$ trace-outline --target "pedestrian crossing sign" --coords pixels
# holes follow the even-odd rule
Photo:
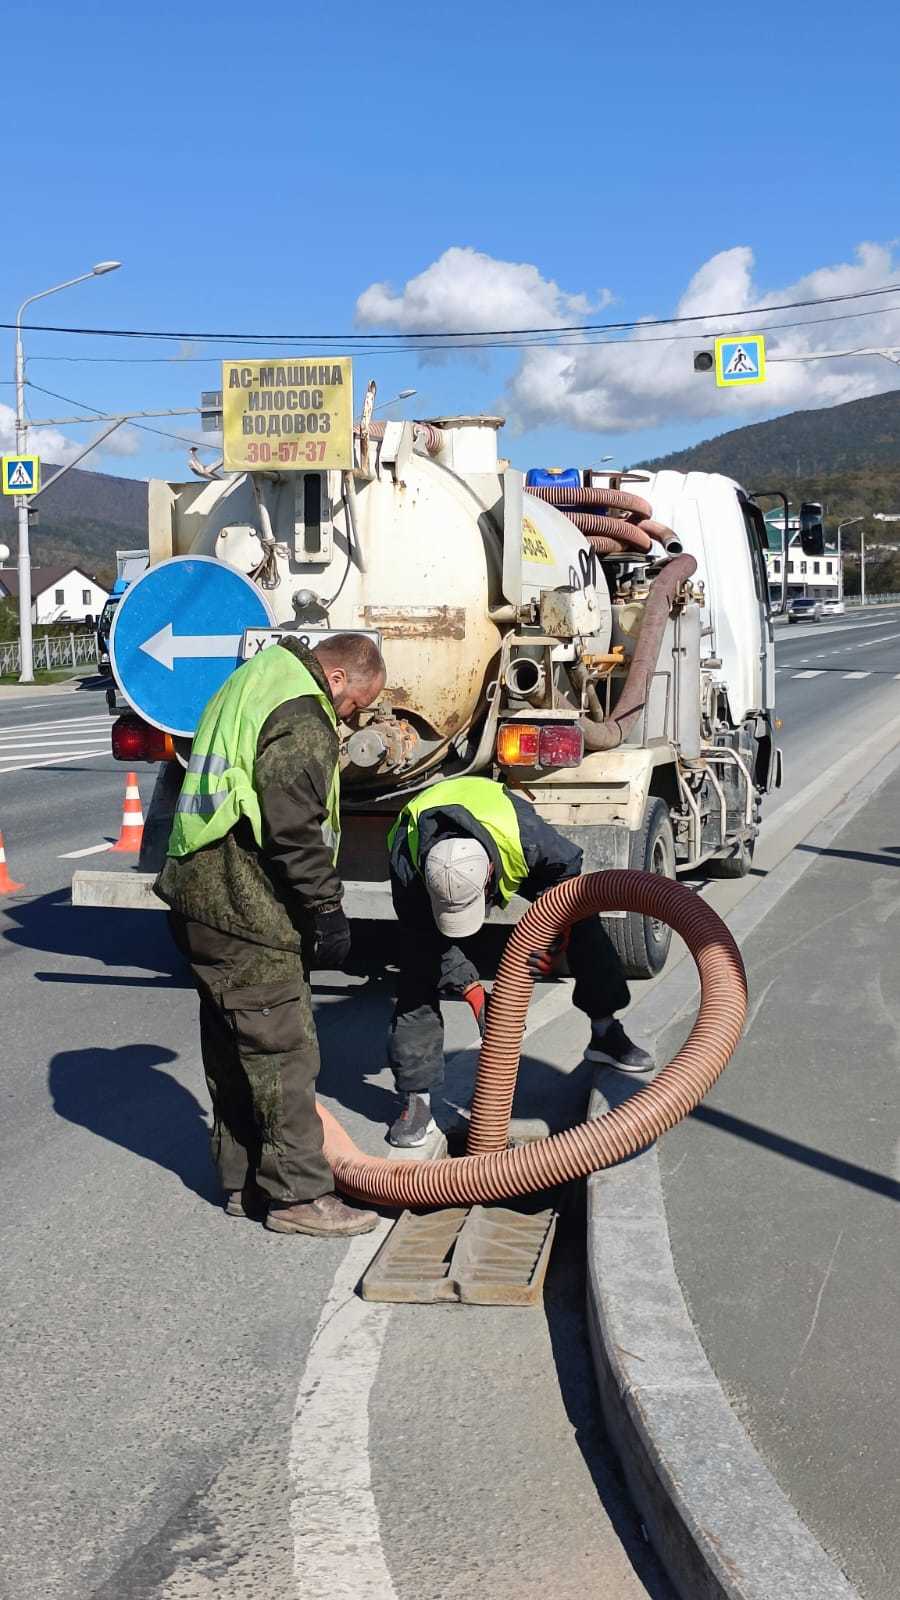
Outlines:
[[[715,358],[716,384],[721,387],[727,387],[764,382],[766,377],[765,339],[761,333],[743,336],[722,336],[715,340]]]
[[[35,455],[15,455],[11,454],[2,456],[2,491],[4,495],[13,496],[21,495],[27,496],[36,494],[40,487],[40,458]]]

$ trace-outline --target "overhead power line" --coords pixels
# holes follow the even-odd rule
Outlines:
[[[456,345],[426,346],[408,346],[401,343],[386,349],[357,348],[352,346],[342,349],[345,354],[374,354],[378,355],[420,353],[457,349],[599,348],[605,346],[630,349],[644,345],[711,339],[716,335],[696,330],[690,333],[658,334],[635,340],[581,337],[577,339],[551,339],[546,337],[529,340],[522,339],[514,343],[460,343],[465,335],[455,335]],[[221,360],[220,356],[212,354],[201,356],[84,356],[53,353],[28,356],[29,366],[36,361],[75,364],[122,364],[129,365],[162,364],[175,367],[198,364],[208,366]],[[887,315],[900,311],[900,303],[854,312],[842,312],[830,316],[783,321],[759,326],[755,332],[770,333]]]
[[[900,290],[900,282],[877,288],[752,308],[615,322],[571,324],[506,329],[432,330],[426,332],[354,333],[278,333],[208,332],[85,327],[38,324],[23,324],[27,330],[82,336],[196,342],[226,342],[251,346],[261,344],[352,344],[358,349],[401,338],[413,347],[426,340],[454,341],[471,338],[482,346],[489,340],[509,341],[541,335],[559,339],[560,335],[617,332],[727,320],[732,322],[782,311],[812,308],[872,298]],[[0,322],[0,328],[13,330],[16,324]]]

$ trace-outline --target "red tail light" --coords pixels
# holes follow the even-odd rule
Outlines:
[[[583,735],[580,728],[572,724],[561,724],[540,726],[521,722],[511,722],[500,725],[497,740],[497,764],[510,767],[533,766],[554,768],[578,766],[583,758]]]
[[[149,725],[135,715],[126,715],[117,719],[112,728],[111,738],[113,758],[123,762],[143,761],[148,762],[160,762],[176,758],[174,744],[171,736]]]
[[[578,766],[583,759],[584,743],[582,730],[573,723],[553,726],[547,726],[542,729],[540,737],[539,761],[542,766],[550,767]]]

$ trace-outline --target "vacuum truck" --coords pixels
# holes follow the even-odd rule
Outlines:
[[[350,916],[391,916],[386,835],[399,808],[415,793],[439,780],[471,773],[494,777],[522,791],[551,824],[580,844],[586,870],[630,867],[671,876],[698,871],[737,877],[749,871],[763,796],[780,782],[781,761],[774,734],[774,665],[762,512],[738,484],[721,475],[670,471],[516,470],[497,453],[502,418],[488,415],[445,416],[422,422],[375,422],[371,385],[343,467],[323,465],[325,447],[307,440],[301,462],[252,435],[247,467],[199,482],[149,484],[150,566],[186,555],[228,564],[253,582],[267,601],[272,627],[246,629],[239,650],[244,659],[290,631],[315,644],[327,631],[364,631],[379,642],[388,668],[382,699],[343,733],[341,871]],[[113,691],[113,754],[128,763],[160,761],[138,873],[77,873],[72,896],[76,904],[149,905],[191,743],[150,726]],[[632,913],[608,918],[607,927],[630,976],[651,976],[664,964],[671,934],[664,925]]]

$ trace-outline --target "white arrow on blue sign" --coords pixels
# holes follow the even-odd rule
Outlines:
[[[148,723],[176,736],[193,737],[206,703],[241,662],[241,646],[244,629],[273,627],[275,620],[262,593],[249,578],[209,556],[174,557],[147,570],[126,592],[117,607],[110,636],[110,658],[114,674],[125,698]]]

